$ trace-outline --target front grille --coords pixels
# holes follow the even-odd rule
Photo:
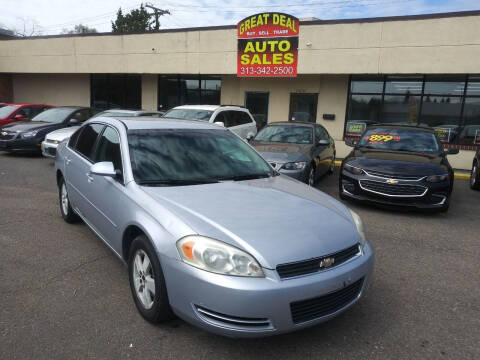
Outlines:
[[[417,181],[423,178],[424,177],[418,176],[411,176],[392,174],[387,174],[379,172],[367,170],[364,171],[368,174],[372,176],[379,177],[387,179],[394,179],[412,181]]]
[[[278,265],[276,269],[279,275],[282,279],[313,273],[324,270],[320,265],[321,261],[326,258],[333,258],[334,262],[330,268],[341,264],[352,258],[360,252],[359,244],[355,245],[336,253],[325,256],[298,262],[291,263]]]
[[[198,314],[203,320],[214,324],[215,325],[225,327],[240,329],[271,329],[273,328],[270,321],[266,318],[247,318],[228,315],[223,314],[201,307],[195,305],[195,308]]]
[[[391,184],[374,181],[366,180],[361,180],[360,185],[363,190],[374,192],[382,195],[393,196],[417,197],[425,194],[427,189],[426,187],[415,185],[395,184]]]
[[[46,148],[45,150],[47,154],[51,155],[52,156],[56,156],[56,149],[54,148]]]
[[[300,301],[294,302],[290,304],[292,319],[296,324],[312,320],[332,314],[340,310],[356,299],[359,295],[363,284],[363,278],[342,289],[323,296]]]

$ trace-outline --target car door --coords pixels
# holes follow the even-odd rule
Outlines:
[[[90,179],[86,196],[92,205],[93,216],[91,218],[91,223],[104,239],[117,253],[121,254],[121,230],[118,226],[122,217],[122,207],[128,202],[125,198],[125,189],[123,179],[123,168],[122,155],[120,145],[120,136],[118,132],[114,127],[107,125],[104,129],[98,141],[93,158],[93,163],[104,162],[112,162],[118,175],[113,177],[90,174]]]
[[[67,189],[71,203],[76,211],[90,223],[96,214],[94,210],[88,193],[90,189],[90,168],[93,163],[94,150],[99,136],[105,125],[98,123],[93,123],[84,127],[79,130],[79,135],[71,138],[68,145],[68,150],[65,159],[65,176]]]
[[[332,161],[333,155],[332,145],[328,133],[323,127],[319,125],[315,125],[315,144],[314,149],[318,171],[317,172],[317,177],[322,175],[326,173],[330,166]],[[328,141],[328,145],[321,144],[319,143],[321,140]]]

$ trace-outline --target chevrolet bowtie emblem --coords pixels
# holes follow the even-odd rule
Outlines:
[[[394,179],[389,179],[385,181],[387,182],[385,183],[392,184],[398,184],[398,181]]]
[[[335,259],[331,257],[327,258],[325,258],[321,260],[319,265],[321,269],[323,269],[331,267],[334,263]]]

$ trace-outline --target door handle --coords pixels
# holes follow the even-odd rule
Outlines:
[[[66,165],[69,165],[71,161],[71,159],[67,158],[65,158],[65,161]]]
[[[87,179],[87,180],[89,183],[93,183],[94,179],[91,175],[91,173],[89,172],[86,173]]]

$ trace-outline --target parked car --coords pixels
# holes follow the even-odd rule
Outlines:
[[[480,148],[478,148],[473,161],[471,174],[470,181],[470,185],[472,189],[476,190],[480,190]]]
[[[454,174],[446,155],[459,153],[457,149],[444,150],[434,130],[430,128],[423,128],[412,126],[377,125],[367,128],[360,140],[353,150],[342,162],[342,169],[339,181],[339,189],[341,198],[367,202],[384,205],[412,207],[424,209],[435,209],[447,211],[450,203],[450,196],[453,188]],[[354,146],[349,141],[347,145]]]
[[[52,105],[40,104],[4,104],[4,106],[0,107],[0,127],[1,127],[10,123],[22,121],[27,121],[31,119],[37,115],[45,110],[53,107]]]
[[[476,124],[478,125],[470,125],[464,126],[459,136],[459,144],[462,145],[475,145],[478,138],[480,138],[480,124]]]
[[[249,110],[241,106],[221,105],[182,105],[174,108],[166,112],[163,117],[165,118],[195,120],[204,121],[212,123],[216,123],[224,126],[241,137],[248,140],[254,137],[257,133],[257,125]]]
[[[90,118],[93,112],[92,109],[83,107],[57,107],[45,111],[39,114],[29,122],[16,123],[5,126],[1,129],[0,136],[0,150],[14,152],[42,152],[41,145],[47,134],[55,130],[72,126],[76,126]]]
[[[161,117],[166,113],[160,111],[138,110],[116,109],[109,109],[111,110],[106,110],[98,113],[94,116],[113,117],[152,117],[157,118]]]
[[[271,164],[277,171],[313,186],[316,180],[326,173],[333,173],[336,153],[334,141],[323,126],[312,123],[290,122],[279,122],[268,125],[261,130],[251,142],[251,144],[262,156],[266,160]]]
[[[203,122],[170,120],[160,121],[97,117],[90,120],[57,148],[56,168],[61,214],[67,223],[80,217],[128,267],[132,296],[141,315],[150,322],[164,321],[173,313],[195,325],[218,334],[236,337],[249,337],[277,334],[301,329],[333,318],[357,302],[367,289],[373,271],[373,248],[366,238],[360,217],[330,196],[276,172],[250,145],[225,128]]]

